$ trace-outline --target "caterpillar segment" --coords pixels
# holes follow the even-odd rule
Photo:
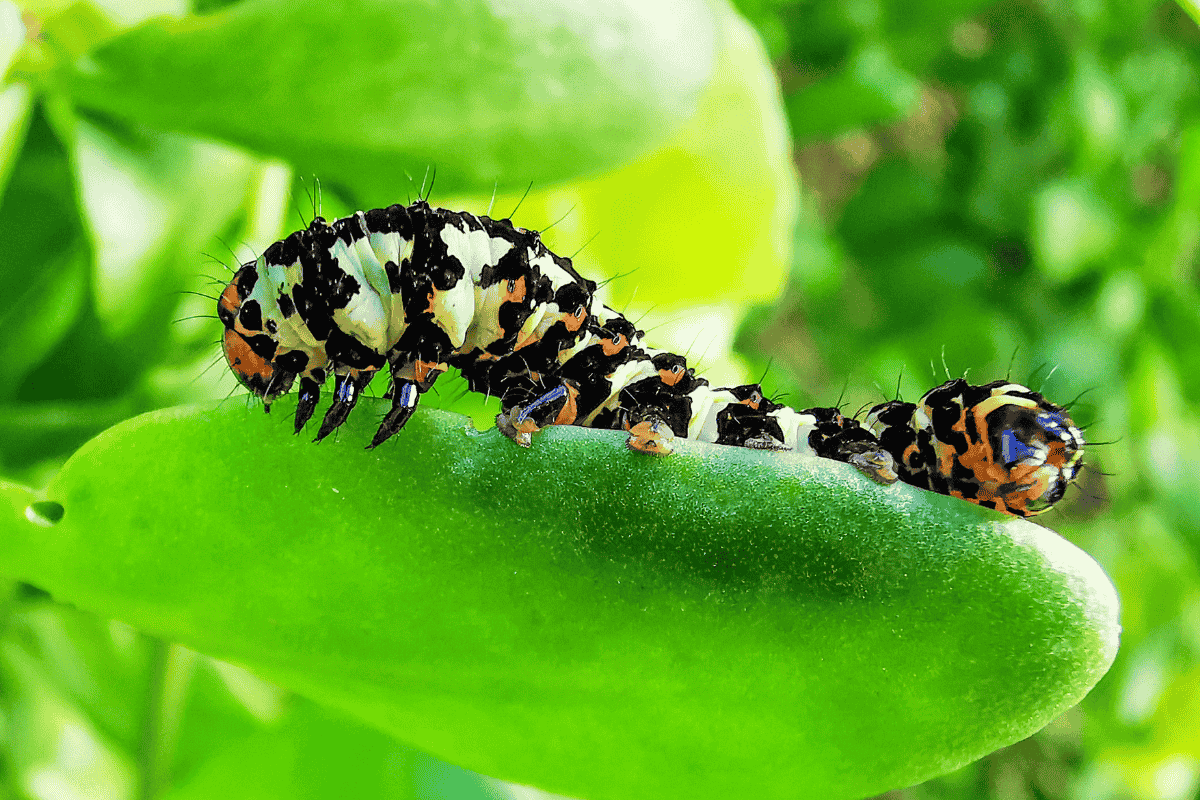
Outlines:
[[[629,448],[646,454],[669,455],[677,437],[763,450],[798,451],[849,463],[879,483],[904,482],[1018,515],[1038,514],[1059,500],[1080,466],[1084,442],[1066,412],[1025,387],[1000,381],[980,387],[954,380],[927,393],[918,404],[890,402],[872,408],[864,426],[831,407],[796,410],[765,398],[760,386],[712,387],[682,357],[644,344],[642,331],[596,297],[596,284],[578,274],[570,261],[546,249],[537,232],[514,227],[510,221],[434,208],[422,201],[362,212],[329,223],[320,218],[269,247],[258,259],[240,266],[218,300],[226,360],[237,378],[270,409],[272,402],[299,384],[294,426],[298,434],[313,417],[328,376],[334,377],[333,399],[318,427],[316,441],[343,425],[366,385],[382,370],[388,373],[390,405],[368,447],[377,447],[404,427],[424,394],[450,366],[460,370],[471,390],[500,397],[499,430],[526,447],[539,429],[555,424],[627,430]]]

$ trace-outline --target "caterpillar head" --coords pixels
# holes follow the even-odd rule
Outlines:
[[[294,373],[278,369],[272,362],[278,348],[277,340],[262,329],[261,311],[258,302],[249,298],[258,279],[257,265],[253,262],[242,266],[235,274],[218,299],[218,316],[225,328],[222,344],[224,354],[230,368],[241,384],[255,395],[263,399],[268,409],[271,402],[289,390],[294,379]]]
[[[961,380],[948,382],[924,395],[913,422],[923,417],[930,423],[934,459],[931,466],[949,481],[950,493],[1014,514],[1030,516],[1043,512],[1060,500],[1079,471],[1086,442],[1066,411],[1025,386],[1001,381],[974,387]]]

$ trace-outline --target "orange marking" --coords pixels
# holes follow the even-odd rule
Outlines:
[[[527,418],[514,428],[518,434],[525,434],[531,437],[533,434],[538,432],[540,428],[532,419]]]
[[[965,412],[961,408],[959,417],[951,427],[951,430],[962,433],[965,437],[967,434]]]
[[[231,313],[235,315],[239,308],[239,302],[236,277],[223,291],[220,297],[219,302],[220,306]]]
[[[671,369],[660,369],[658,372],[662,383],[668,386],[674,386],[679,383],[683,376],[684,372],[681,368],[677,367]]]
[[[416,383],[424,384],[431,380],[430,373],[434,373],[433,380],[439,374],[447,370],[447,365],[443,363],[428,362],[419,360],[414,363],[414,378]]]
[[[651,423],[646,420],[631,427],[626,424],[626,430],[631,434],[626,443],[627,447],[638,452],[654,455],[666,455],[672,452],[672,448],[662,435],[656,431]]]
[[[627,343],[624,335],[619,334],[610,339],[601,339],[602,352],[607,356],[613,356],[619,354],[625,347]]]
[[[540,336],[537,334],[536,329],[531,331],[525,338],[518,340],[513,349],[514,351],[519,350],[529,345],[534,344],[540,341]]]
[[[527,291],[525,276],[521,276],[513,281],[509,281],[514,285],[511,291],[506,288],[503,297],[502,302],[522,302],[525,300]]]
[[[573,425],[577,417],[577,400],[579,393],[577,389],[568,384],[566,385],[567,395],[567,399],[563,408],[552,424],[559,425]]]
[[[993,453],[990,445],[986,439],[980,442],[969,444],[966,452],[960,456],[959,461],[966,467],[971,470],[980,482],[994,481],[998,483],[1006,480],[1007,472],[1002,465],[995,463]]]
[[[270,363],[253,352],[248,343],[242,336],[235,331],[227,329],[224,334],[223,345],[223,350],[228,363],[233,372],[242,378],[258,377],[268,381],[274,375],[274,368]]]
[[[582,326],[587,317],[587,313],[581,307],[572,314],[566,315],[561,319],[568,332],[576,333]]]

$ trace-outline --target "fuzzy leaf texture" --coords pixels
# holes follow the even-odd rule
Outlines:
[[[1091,558],[1044,527],[903,485],[880,488],[841,463],[681,441],[677,454],[659,459],[626,451],[619,433],[566,428],[544,430],[527,451],[492,431],[477,434],[462,416],[425,408],[384,448],[362,450],[385,403],[365,399],[333,442],[316,445],[291,433],[287,398],[267,416],[238,404],[157,412],[117,425],[78,451],[47,490],[43,517],[63,507],[59,521],[29,522],[26,494],[10,487],[0,530],[0,572],[39,585],[63,600],[246,666],[282,685],[342,709],[442,758],[505,779],[591,800],[672,798],[855,798],[922,781],[1032,734],[1086,694],[1111,664],[1118,644],[1117,599],[1108,579]]]

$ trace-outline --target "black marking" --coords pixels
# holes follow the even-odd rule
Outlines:
[[[274,366],[298,374],[305,371],[310,359],[309,355],[302,351],[298,350],[293,350],[277,355],[274,360]]]

